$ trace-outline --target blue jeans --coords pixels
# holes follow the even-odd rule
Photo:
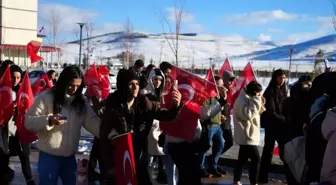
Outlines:
[[[73,155],[69,157],[54,156],[41,151],[40,150],[39,157],[38,165],[39,179],[39,184],[42,185],[57,185],[59,176],[61,180],[63,185],[74,185],[76,184],[76,180],[77,164],[75,156]]]
[[[217,167],[218,161],[223,149],[224,149],[224,143],[223,132],[221,128],[220,124],[215,125],[207,126],[208,130],[208,140],[210,144],[212,140],[213,141],[212,152],[210,164],[213,169],[217,169]],[[204,154],[200,154],[201,160],[200,168],[203,169],[205,168],[205,164],[204,166],[205,161],[206,153],[202,153]]]

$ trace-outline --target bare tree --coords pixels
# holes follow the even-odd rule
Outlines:
[[[46,18],[49,26],[47,36],[46,38],[50,45],[52,45],[55,49],[57,46],[57,44],[61,43],[60,40],[61,27],[60,25],[62,22],[62,18],[60,14],[60,10],[55,7],[57,6],[54,6],[50,11],[49,17]],[[58,52],[57,54],[57,62],[58,64],[60,62],[59,57],[60,59],[60,55]],[[52,53],[51,58],[51,62],[54,62],[54,58]],[[47,67],[49,67],[48,63],[50,62],[47,59]]]
[[[163,14],[161,11],[161,18],[162,30],[163,28],[165,38],[167,42],[175,57],[175,63],[178,67],[179,63],[178,62],[179,42],[179,38],[181,26],[181,22],[183,17],[184,8],[186,1],[187,0],[173,0],[174,2],[174,14],[175,28],[174,32],[173,29],[168,20]],[[166,31],[166,27],[168,27],[168,34]],[[175,34],[175,38],[174,36]]]
[[[85,56],[86,54],[85,60],[86,58],[84,65],[87,68],[89,64],[89,59],[92,54],[94,50],[94,44],[91,38],[93,35],[94,26],[94,22],[92,20],[90,21],[86,21],[85,27],[84,27],[86,34],[87,39],[86,37]],[[100,57],[102,57],[101,55]]]
[[[133,58],[132,56],[131,58],[133,46],[133,25],[128,17],[127,19],[124,26],[124,33],[123,44],[125,51],[126,56],[124,60],[122,62],[125,68],[126,67],[130,67],[134,64],[132,64],[133,61],[129,59]]]

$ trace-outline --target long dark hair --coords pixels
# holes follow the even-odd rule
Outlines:
[[[77,66],[73,65],[72,65],[65,68],[64,69],[61,73],[58,80],[52,90],[54,97],[53,104],[54,114],[60,113],[63,106],[64,106],[65,102],[65,98],[68,88],[70,82],[74,79],[82,79],[82,82],[75,93],[74,98],[74,99],[71,104],[72,107],[76,109],[76,112],[80,115],[84,114],[85,110],[85,101],[82,92],[84,86],[83,75],[81,71]]]
[[[278,77],[286,74],[284,70],[280,69],[278,69],[273,72],[271,80],[269,84],[268,88],[271,88],[277,92],[277,91],[281,93],[281,95],[285,97],[287,96],[287,92],[286,83],[285,83],[279,87],[279,90],[278,88],[278,84],[277,79]]]

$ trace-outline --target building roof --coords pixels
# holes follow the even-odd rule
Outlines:
[[[5,44],[1,45],[0,43],[0,49],[9,49],[18,50],[22,50],[26,51],[27,46],[25,45],[17,45]],[[61,48],[54,47],[50,46],[42,46],[40,49],[41,52],[57,52],[61,51]]]

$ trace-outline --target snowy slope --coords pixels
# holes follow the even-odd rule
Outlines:
[[[217,69],[220,67],[227,55],[232,65],[237,69],[241,69],[246,65],[247,61],[253,61],[253,65],[255,69],[266,70],[271,70],[274,68],[283,68],[288,69],[288,63],[289,49],[294,47],[293,58],[293,70],[302,71],[310,71],[313,67],[312,63],[317,52],[321,49],[324,51],[327,57],[336,57],[336,52],[334,44],[336,40],[336,35],[330,35],[308,41],[294,45],[278,46],[272,42],[260,42],[251,40],[247,40],[240,36],[224,36],[205,34],[199,34],[190,33],[186,34],[181,34],[179,38],[179,64],[183,67],[191,67],[194,60],[195,66],[199,68],[206,68],[210,67],[210,63],[209,58],[214,58],[211,63],[215,63]],[[134,33],[131,37],[132,45],[131,51],[135,53],[144,55],[146,59],[146,65],[152,58],[157,66],[160,61],[174,61],[174,55],[168,43],[163,34]],[[100,57],[110,57],[115,56],[125,50],[124,43],[125,34],[122,32],[116,32],[97,36],[90,38],[90,46],[93,52],[91,53],[90,62],[101,62]],[[79,41],[74,41],[61,46],[63,50],[61,62],[74,63],[78,61]],[[83,53],[85,50],[87,41],[83,39]],[[168,39],[174,37],[174,35],[167,35]]]
[[[235,55],[240,55],[256,51],[270,49],[275,47],[273,43],[259,43],[256,41],[250,41],[238,36],[229,37],[204,34],[196,35],[198,34],[184,34],[179,37],[179,58],[182,64],[188,65],[188,63],[194,59],[195,63],[198,61],[210,58],[210,57],[215,58],[218,56],[224,57],[226,54],[230,56]],[[155,61],[165,60],[168,61],[174,61],[174,56],[163,34],[151,34],[135,33],[132,37],[132,51],[139,54],[143,54],[146,58],[146,60],[150,60],[151,58]],[[124,42],[123,42],[125,35],[121,32],[117,32],[94,37],[90,39],[90,44],[93,49],[91,61],[96,60],[99,56],[106,57],[114,56],[124,50]],[[76,60],[78,56],[79,46],[78,41],[73,41],[63,46],[63,60],[73,64]],[[83,39],[83,51],[85,50],[87,41]],[[167,36],[170,38],[175,36]]]

